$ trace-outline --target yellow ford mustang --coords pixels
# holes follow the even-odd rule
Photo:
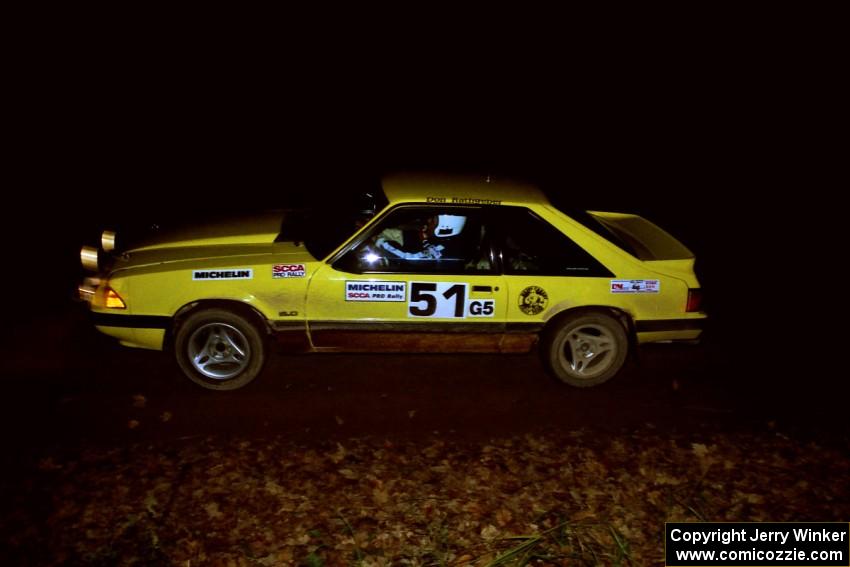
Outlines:
[[[632,345],[655,341],[698,340],[704,320],[692,253],[673,237],[640,216],[589,211],[568,215],[553,206],[537,188],[526,184],[474,177],[397,175],[384,178],[364,216],[311,225],[303,239],[292,237],[288,220],[279,213],[158,235],[126,250],[115,249],[115,234],[104,232],[101,249],[83,247],[82,264],[98,272],[80,285],[80,295],[88,300],[96,328],[129,346],[172,350],[181,369],[190,379],[206,388],[228,390],[246,385],[262,371],[271,343],[295,352],[528,352],[537,342],[547,366],[558,379],[575,386],[595,386],[618,374]]]

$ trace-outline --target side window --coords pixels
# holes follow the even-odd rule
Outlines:
[[[393,211],[368,234],[365,239],[335,264],[337,268],[358,273],[369,272],[412,273],[491,273],[494,267],[489,239],[482,224],[480,211],[474,208],[402,207]]]
[[[582,277],[611,277],[613,274],[592,256],[557,229],[528,209],[516,207],[505,207],[499,211],[503,267],[505,274],[525,274]]]

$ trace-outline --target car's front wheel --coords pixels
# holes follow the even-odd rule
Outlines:
[[[599,312],[584,312],[568,316],[549,332],[543,340],[543,355],[549,367],[557,378],[570,385],[580,387],[588,387],[600,384],[614,377],[620,370],[625,362],[628,349],[628,339],[623,325],[612,316]]]
[[[225,309],[213,308],[195,312],[182,321],[176,333],[174,349],[177,362],[183,372],[194,382],[208,389],[221,390],[232,390],[243,387],[256,378],[262,369],[266,355],[265,340],[257,325],[241,315]]]

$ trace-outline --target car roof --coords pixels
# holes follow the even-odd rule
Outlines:
[[[404,202],[419,202],[457,204],[527,205],[532,204],[549,204],[548,200],[543,192],[533,184],[498,176],[420,173],[398,173],[385,176],[382,180],[382,186],[388,201],[392,204]]]

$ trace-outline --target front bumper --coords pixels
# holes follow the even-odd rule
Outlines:
[[[703,316],[683,319],[643,320],[635,321],[635,328],[638,344],[656,342],[669,342],[680,341],[691,342],[698,341],[705,328],[707,318]]]

